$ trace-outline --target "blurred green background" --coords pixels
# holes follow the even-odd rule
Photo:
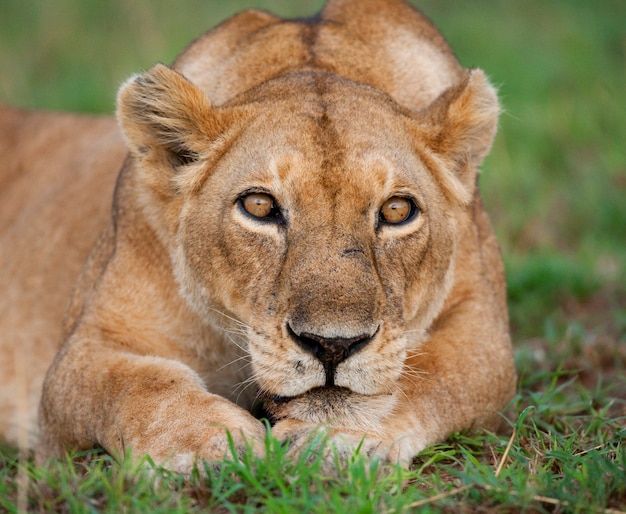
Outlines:
[[[626,3],[622,0],[503,0],[422,0],[415,3],[439,26],[464,65],[484,68],[497,85],[506,110],[495,146],[484,166],[481,187],[504,252],[507,270],[514,339],[535,344],[600,344],[611,347],[609,369],[623,368],[626,319],[626,76]],[[126,77],[159,61],[168,63],[196,36],[231,14],[247,6],[266,9],[285,16],[313,15],[322,1],[264,0],[252,1],[170,0],[0,0],[0,101],[26,107],[112,113],[116,89]]]

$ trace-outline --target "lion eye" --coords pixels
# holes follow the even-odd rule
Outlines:
[[[250,193],[240,199],[241,207],[250,215],[256,218],[265,219],[275,217],[280,213],[273,197],[265,193]]]
[[[384,223],[396,225],[403,223],[412,217],[415,213],[417,209],[413,201],[406,197],[394,196],[385,201],[381,208],[379,216],[380,220]]]

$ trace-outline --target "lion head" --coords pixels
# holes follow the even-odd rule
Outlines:
[[[138,200],[157,235],[168,249],[176,279],[189,306],[202,317],[222,324],[229,318],[244,332],[252,362],[252,374],[272,414],[318,423],[334,419],[363,424],[385,415],[394,405],[407,354],[418,349],[448,295],[452,283],[459,228],[471,220],[469,205],[474,197],[477,166],[487,152],[495,131],[498,107],[495,93],[480,70],[468,72],[459,83],[445,90],[428,108],[415,113],[376,88],[318,69],[302,69],[274,77],[219,106],[212,105],[205,93],[177,72],[160,65],[128,81],[119,94],[119,118],[129,145]]]

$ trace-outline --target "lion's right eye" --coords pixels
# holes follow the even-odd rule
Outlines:
[[[414,217],[418,210],[414,202],[410,198],[399,196],[393,196],[386,201],[381,207],[379,215],[379,220],[383,223],[390,225],[399,225],[408,221]]]
[[[280,211],[273,197],[269,194],[258,192],[247,194],[240,199],[240,204],[246,213],[256,218],[266,220],[276,219],[280,217]]]

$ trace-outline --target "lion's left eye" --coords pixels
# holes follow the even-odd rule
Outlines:
[[[280,218],[280,210],[277,205],[275,200],[270,194],[259,192],[254,192],[241,197],[239,201],[241,206],[245,212],[255,218],[266,220],[272,220]]]
[[[409,198],[398,196],[393,196],[384,202],[379,213],[379,218],[382,223],[393,225],[399,225],[413,218],[417,213],[418,209],[414,202]]]

